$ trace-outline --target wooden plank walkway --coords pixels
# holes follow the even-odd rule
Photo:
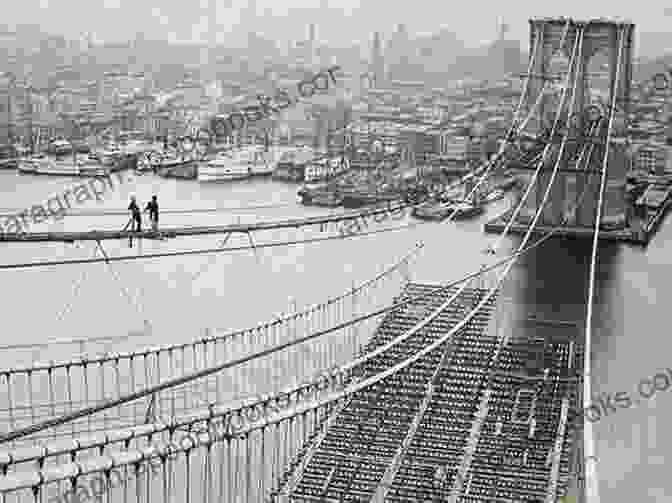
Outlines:
[[[203,226],[164,228],[157,232],[150,229],[140,231],[122,230],[100,230],[61,232],[9,233],[0,233],[0,242],[66,242],[115,240],[132,238],[137,239],[161,239],[191,236],[237,233],[247,234],[251,232],[318,225],[327,225],[332,223],[391,212],[398,211],[409,205],[403,204],[397,204],[360,211],[346,212],[335,215],[281,220],[268,222],[258,222],[250,224],[233,224],[214,226]]]

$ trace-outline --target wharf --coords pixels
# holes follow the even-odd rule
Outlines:
[[[537,224],[531,234],[535,236],[545,235],[551,232],[558,237],[568,237],[580,239],[589,239],[593,237],[595,230],[591,227],[559,226]],[[650,237],[650,233],[638,234],[632,230],[627,229],[600,229],[599,235],[599,239],[607,241],[624,242],[633,244],[644,245],[648,243]],[[486,233],[494,233],[498,234],[504,231],[509,221],[513,210],[508,210],[483,226]],[[509,228],[509,232],[516,234],[526,234],[529,229],[530,222],[523,222],[517,221]]]
[[[623,229],[600,229],[599,238],[606,241],[612,241],[623,242],[640,245],[647,245],[655,233],[672,203],[672,175],[644,175],[642,176],[629,176],[627,181],[632,182],[628,191],[629,195],[639,194],[627,210],[628,220],[628,226]],[[559,226],[537,224],[532,234],[537,235],[547,234],[553,230],[555,235],[563,237],[584,238],[592,238],[594,231],[592,227]],[[484,231],[490,233],[501,233],[505,228],[511,216],[512,210],[508,210],[485,224]],[[509,231],[516,234],[525,234],[529,227],[529,221],[515,221]]]
[[[336,502],[348,499],[397,502],[420,501],[461,501],[466,495],[471,503],[520,500],[553,501],[571,492],[576,478],[571,458],[578,431],[575,425],[579,410],[583,354],[574,332],[564,337],[500,338],[501,328],[493,315],[497,295],[493,296],[465,327],[455,333],[452,338],[401,371],[353,395],[325,421],[321,433],[306,442],[299,457],[285,473],[278,495],[281,501],[296,503],[303,501]],[[485,289],[466,288],[449,307],[394,348],[366,362],[361,370],[362,378],[381,372],[417,353],[454,327],[485,294]],[[374,350],[408,331],[458,291],[453,289],[429,296],[436,285],[409,283],[399,300],[426,294],[425,298],[386,315],[362,354]],[[437,485],[436,474],[442,470],[444,479]]]

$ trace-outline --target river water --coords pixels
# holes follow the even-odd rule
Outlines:
[[[113,276],[104,263],[1,271],[4,328],[0,345],[38,343],[55,339],[114,336],[143,329],[145,319],[152,324],[152,336],[131,341],[128,347],[107,347],[112,350],[190,340],[202,334],[203,327],[237,328],[254,325],[294,306],[301,307],[340,293],[396,262],[421,240],[426,245],[412,266],[413,280],[435,283],[456,279],[482,266],[486,246],[497,238],[482,234],[482,223],[507,206],[504,200],[480,219],[444,225],[433,224],[366,237],[220,254],[173,257],[112,263]],[[672,366],[672,359],[667,354],[665,300],[672,290],[672,260],[665,253],[665,242],[672,237],[672,224],[665,222],[647,249],[608,243],[600,247],[593,335],[593,388],[596,394],[623,391],[636,398],[638,381]],[[672,493],[672,480],[664,476],[666,454],[672,464],[672,434],[666,432],[666,422],[672,415],[672,398],[667,389],[627,409],[619,409],[595,423],[602,502],[668,502]],[[250,210],[161,216],[161,227],[209,225],[325,214],[332,210],[301,207],[296,201],[296,186],[264,179],[203,186],[197,182],[128,175],[128,179],[105,194],[102,202],[83,201],[77,211],[124,210],[132,192],[143,206],[156,193],[162,210],[197,208],[266,206]],[[506,284],[507,308],[519,313],[578,323],[578,335],[583,334],[590,243],[552,239],[523,258],[512,269]],[[11,170],[0,172],[1,208],[24,208],[39,204],[82,181],[76,179],[21,176]],[[92,257],[94,244],[2,244],[2,264]],[[129,249],[127,241],[110,241],[103,243],[109,255],[148,253],[216,247],[222,235],[144,242]],[[129,221],[126,215],[70,216],[59,222],[32,226],[31,230],[120,229]],[[283,230],[254,234],[255,244],[313,237],[319,231]],[[28,352],[31,359],[50,360],[60,356],[56,346]],[[0,357],[2,366],[11,365],[20,352],[5,350]],[[240,236],[230,238],[228,246],[247,246],[249,238]],[[520,239],[513,237],[504,246],[512,250]],[[139,300],[130,302],[123,289]]]

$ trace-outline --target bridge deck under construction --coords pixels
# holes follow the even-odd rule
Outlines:
[[[574,425],[568,418],[576,407],[582,355],[577,341],[536,338],[511,342],[499,340],[492,314],[495,302],[494,296],[476,316],[449,341],[405,369],[356,394],[326,422],[324,431],[304,446],[303,454],[284,477],[278,501],[303,502],[383,501],[388,502],[452,501],[471,502],[516,501],[545,501],[567,494],[571,478],[570,462]],[[407,358],[451,329],[485,294],[484,290],[466,289],[450,307],[422,329],[399,345],[397,351],[383,353],[368,363],[363,375],[378,373]],[[454,290],[432,296],[385,317],[365,351],[383,345],[410,328],[453,294]],[[400,298],[429,293],[430,285],[410,284]]]

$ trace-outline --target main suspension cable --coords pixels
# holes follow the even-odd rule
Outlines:
[[[592,246],[588,282],[588,291],[585,332],[584,373],[583,405],[585,410],[590,407],[592,399],[591,366],[591,355],[593,308],[595,293],[595,283],[599,236],[604,198],[609,150],[613,129],[613,124],[615,116],[616,101],[620,91],[621,73],[621,68],[623,56],[624,36],[624,31],[621,27],[619,31],[618,41],[619,45],[615,75],[612,91],[612,100],[609,112],[609,118],[599,192]],[[585,481],[586,485],[585,492],[590,503],[599,501],[599,484],[597,476],[597,459],[595,451],[592,422],[584,419],[583,423],[584,429],[584,457]]]
[[[564,109],[571,76],[574,75],[574,82],[572,88],[572,102],[570,108],[573,108],[576,95],[576,88],[578,81],[578,72],[573,71],[578,49],[580,54],[582,54],[583,40],[583,35],[577,35],[573,45],[571,58],[560,103],[558,107],[553,125],[551,131],[549,141],[544,148],[541,158],[538,162],[537,167],[525,191],[518,204],[512,213],[505,227],[504,232],[491,248],[496,252],[502,242],[503,238],[513,225],[526,202],[532,189],[536,183],[540,172],[542,170],[554,138]],[[568,136],[565,133],[556,162],[556,169],[560,162]],[[549,182],[549,187],[553,180],[553,176]]]

